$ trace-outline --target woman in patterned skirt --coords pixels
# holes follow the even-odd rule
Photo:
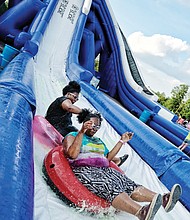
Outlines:
[[[120,172],[110,167],[109,166],[109,162],[117,155],[123,144],[131,140],[133,133],[129,132],[124,133],[121,138],[111,151],[109,150],[100,138],[94,136],[98,129],[100,128],[102,119],[100,114],[98,112],[94,113],[90,111],[87,111],[79,114],[78,119],[79,123],[84,123],[78,132],[72,132],[67,135],[64,140],[63,145],[66,154],[71,165],[73,171],[81,183],[87,187],[92,192],[111,203],[113,207],[119,210],[127,212],[134,215],[141,220],[152,220],[161,205],[165,208],[166,212],[171,211],[179,199],[181,193],[181,189],[180,185],[176,184],[173,186],[171,192],[163,195],[163,196],[148,189],[139,184],[136,183]],[[141,206],[138,202],[149,202],[149,205]]]

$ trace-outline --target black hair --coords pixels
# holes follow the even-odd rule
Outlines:
[[[100,122],[101,125],[102,120],[103,120],[100,113],[96,111],[96,112],[91,111],[93,110],[87,109],[82,109],[82,112],[80,113],[79,114],[77,117],[79,123],[83,123],[89,120],[93,117],[98,118]]]
[[[69,92],[75,92],[80,93],[81,89],[80,85],[75,81],[70,81],[68,85],[63,88],[62,93],[64,95],[65,95]]]

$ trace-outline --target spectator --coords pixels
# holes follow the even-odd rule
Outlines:
[[[178,148],[182,151],[189,145],[190,145],[190,131],[186,137],[183,142]]]

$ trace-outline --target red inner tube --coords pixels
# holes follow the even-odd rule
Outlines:
[[[45,175],[44,178],[51,187],[59,196],[62,200],[67,201],[68,204],[73,204],[78,207],[84,208],[88,211],[92,212],[97,213],[103,210],[107,210],[111,204],[105,200],[97,196],[93,193],[88,190],[77,178],[71,168],[68,161],[64,155],[63,150],[61,143],[63,137],[56,130],[44,117],[40,116],[35,116],[34,121],[34,134],[41,144],[42,143],[46,145],[51,149],[48,154],[44,157],[43,171]],[[111,162],[109,166],[121,172],[123,172],[115,163]]]

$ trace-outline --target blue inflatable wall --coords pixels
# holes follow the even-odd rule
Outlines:
[[[1,139],[0,144],[1,148],[0,163],[0,185],[1,183],[0,192],[0,213],[1,219],[13,219],[17,220],[24,219],[32,219],[33,215],[33,204],[34,178],[33,169],[32,126],[33,115],[35,112],[35,97],[33,91],[33,60],[29,54],[24,53],[18,55],[6,68],[1,74],[0,83],[0,91],[1,95],[0,100],[0,122],[1,120],[0,133]]]
[[[38,0],[32,0],[34,1],[28,0],[22,0],[24,1],[20,1],[17,5],[15,5],[8,10],[2,15],[0,17],[0,38],[3,42],[8,43],[15,47],[19,49],[23,46],[26,41],[32,37],[28,31],[29,26],[35,17],[42,7],[46,6],[45,5],[42,1]]]

